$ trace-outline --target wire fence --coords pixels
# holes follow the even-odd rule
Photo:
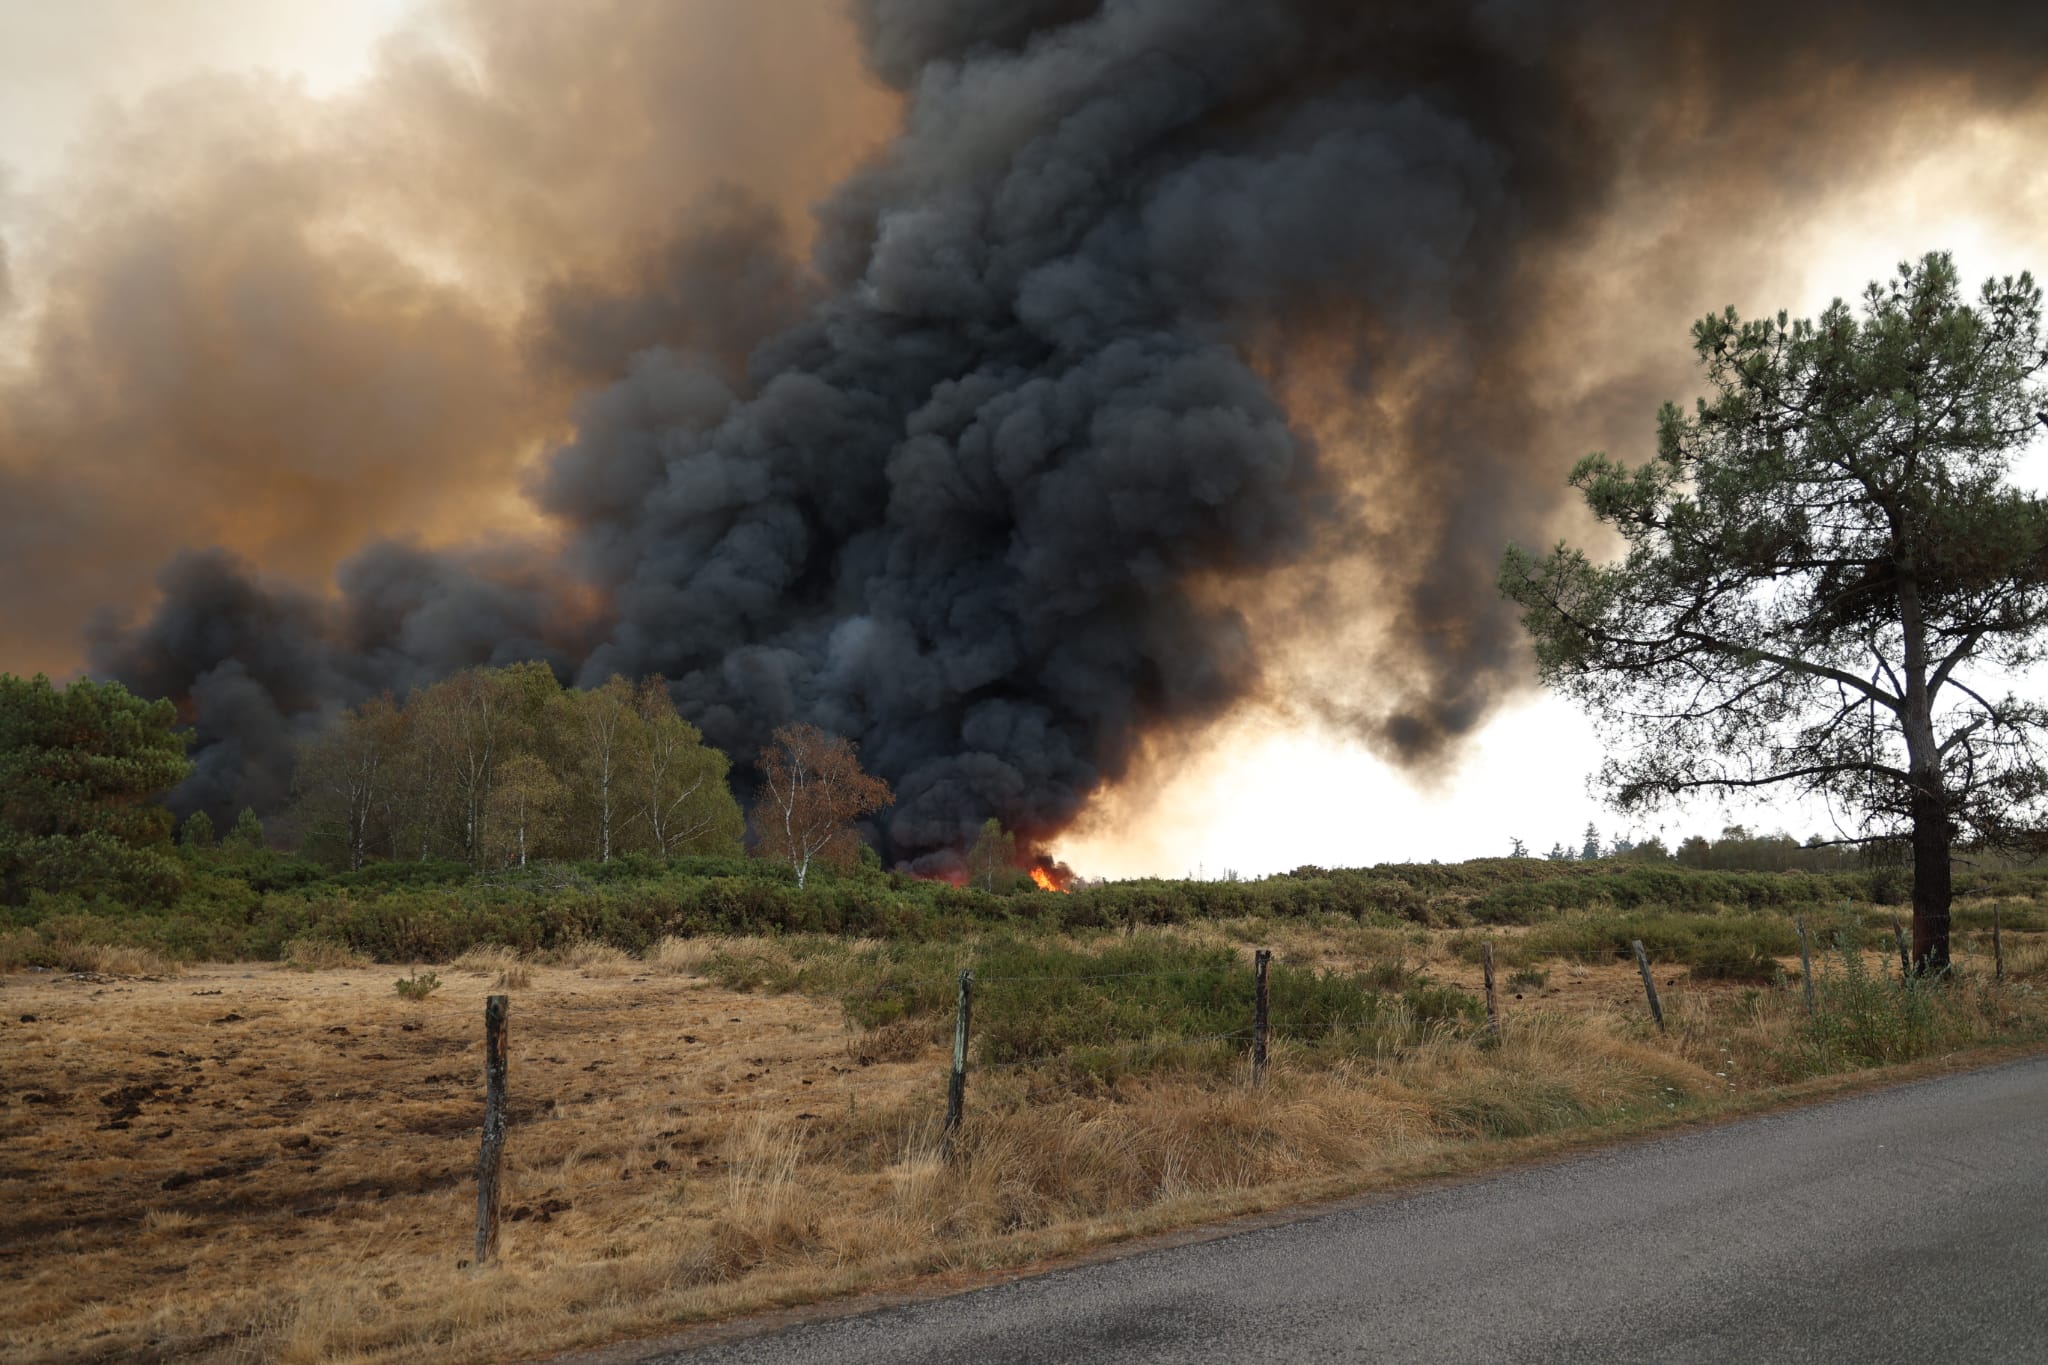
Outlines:
[[[1282,960],[1261,949],[1251,961],[1143,971],[1025,972],[979,977],[964,969],[952,984],[927,978],[830,991],[841,1006],[895,997],[918,1005],[911,1033],[927,1030],[907,1055],[876,1063],[861,1051],[875,1030],[847,1034],[845,1063],[756,1094],[745,1089],[767,1075],[765,1038],[754,1070],[740,1071],[729,1034],[713,1040],[724,1049],[716,1076],[698,1069],[692,1092],[649,1097],[646,1079],[690,1074],[700,1031],[728,1026],[679,1018],[654,1024],[669,1034],[648,1035],[649,1011],[717,1009],[680,995],[595,1001],[567,995],[491,993],[481,1007],[402,1003],[362,1025],[425,1035],[397,1058],[361,1048],[385,1046],[376,1032],[347,1035],[355,1065],[406,1067],[391,1088],[442,1088],[442,1114],[425,1130],[352,1135],[330,1128],[319,1134],[319,1152],[330,1155],[397,1143],[474,1143],[477,1202],[476,1255],[480,1263],[496,1255],[501,1184],[497,1172],[508,1142],[541,1113],[556,1119],[584,1104],[605,1113],[636,1105],[687,1122],[711,1121],[728,1129],[757,1115],[801,1124],[871,1104],[927,1110],[947,1153],[969,1113],[972,1078],[1142,1068],[1174,1054],[1209,1051],[1198,1065],[1214,1068],[1218,1049],[1241,1059],[1237,1083],[1263,1084],[1275,1034],[1313,1040],[1383,1021],[1397,995],[1359,986],[1356,1002],[1304,994],[1280,1001],[1275,1015],[1268,971],[1275,962],[1296,969],[1317,965],[1313,957]],[[1002,1032],[1030,1013],[1014,1009],[1017,994],[1071,985],[1136,1010],[1119,1020],[1091,1015],[1036,1036]],[[1485,946],[1484,1027],[1475,1012],[1424,1022],[1434,1037],[1449,1029],[1480,1047],[1500,1044],[1502,1025],[1490,939]],[[610,1052],[577,1068],[591,1077],[588,1086],[560,1083],[558,1038],[588,1034],[587,1021],[602,1016],[621,1024]],[[1217,982],[1224,995],[1177,1003],[1188,1009],[1149,1014],[1124,988],[1140,982]],[[944,1072],[865,1074],[869,1066],[916,1062],[942,1024],[948,984],[954,993],[951,1061]],[[1815,1012],[1816,960],[1832,946],[1799,921],[1806,1012]],[[1237,1011],[1237,1025],[1166,1036],[1117,1036],[1118,1031],[1208,1020]],[[1631,944],[1650,1018],[1666,1026],[1648,955],[1639,940]],[[449,1126],[447,1109],[472,1095],[477,1072],[486,1080],[478,1122]],[[994,994],[1012,1002],[985,1039],[977,1026],[974,1005]],[[630,1073],[637,1089],[606,1083]],[[1096,1041],[1082,1036],[1090,1026],[1104,1031]],[[1018,1102],[1015,1091],[988,1096]]]

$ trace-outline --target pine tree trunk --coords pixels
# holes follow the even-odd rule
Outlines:
[[[1950,965],[1950,915],[1952,896],[1952,834],[1941,765],[1942,755],[1935,739],[1927,630],[1917,580],[1908,572],[1910,556],[1901,553],[1899,591],[1904,651],[1905,683],[1900,720],[1908,756],[1909,805],[1914,861],[1913,894],[1913,969],[1922,976],[1946,974]]]
[[[1914,873],[1912,897],[1913,915],[1912,958],[1916,975],[1937,977],[1949,971],[1952,888],[1952,838],[1945,804],[1938,789],[1929,792],[1916,783],[1912,799]]]

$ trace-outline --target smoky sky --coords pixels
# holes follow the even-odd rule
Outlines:
[[[709,739],[744,760],[789,719],[847,734],[898,793],[883,834],[894,857],[944,856],[990,814],[1035,839],[1057,832],[1156,735],[1192,732],[1250,700],[1277,698],[1360,731],[1399,763],[1436,764],[1524,678],[1514,626],[1491,588],[1501,546],[1544,536],[1559,514],[1563,461],[1648,411],[1670,371],[1634,362],[1625,314],[1582,336],[1570,292],[1600,277],[1587,248],[1648,193],[1684,206],[1638,278],[1750,248],[1769,235],[1758,219],[1851,178],[1915,106],[2037,109],[2048,17],[2024,5],[1766,4],[1466,3],[1424,7],[1292,0],[856,0],[847,30],[896,123],[799,221],[740,174],[638,224],[595,259],[564,258],[503,327],[465,339],[466,313],[414,307],[426,358],[511,348],[503,367],[546,378],[563,415],[526,488],[536,524],[453,551],[374,542],[341,563],[332,594],[282,580],[261,552],[238,559],[198,536],[162,571],[160,603],[138,621],[105,614],[92,628],[92,668],[181,701],[199,734],[201,772],[182,800],[217,810],[284,798],[292,739],[351,702],[477,664],[541,656],[576,682],[659,672]],[[477,429],[476,482],[503,484],[511,438],[541,420],[461,397],[456,372],[425,370],[396,409]],[[363,447],[316,447],[277,458],[353,489]],[[1567,402],[1555,390],[1561,352],[1594,371]],[[1336,668],[1289,675],[1278,662],[1305,649]],[[176,347],[175,334],[143,334],[138,365]],[[615,154],[602,126],[582,126],[596,159]],[[617,135],[660,139],[663,121],[644,117]],[[90,525],[95,509],[76,500],[51,512]],[[10,576],[37,556],[0,550]]]

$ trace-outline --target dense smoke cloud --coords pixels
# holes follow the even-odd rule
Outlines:
[[[559,437],[576,391],[619,374],[633,350],[667,334],[718,353],[743,354],[754,338],[712,287],[781,298],[781,312],[756,326],[783,326],[803,306],[791,283],[740,275],[732,251],[752,251],[792,279],[809,234],[808,206],[893,127],[895,100],[863,75],[847,22],[747,0],[605,7],[453,0],[391,40],[363,82],[324,99],[280,78],[212,72],[152,91],[86,125],[65,173],[53,181],[0,183],[0,241],[13,283],[14,311],[0,314],[0,581],[12,590],[0,626],[0,667],[61,670],[76,664],[80,620],[97,607],[143,607],[159,567],[184,547],[222,546],[301,588],[324,592],[337,563],[376,536],[456,543],[535,521],[520,491],[526,469]],[[222,20],[219,7],[180,5],[201,31]],[[120,29],[128,20],[95,6],[84,26]],[[679,268],[703,283],[695,296],[676,281]]]
[[[94,666],[186,700],[209,747],[203,801],[276,796],[289,734],[338,705],[471,662],[547,656],[582,681],[659,671],[710,739],[745,759],[785,719],[850,734],[899,794],[885,833],[898,855],[944,854],[991,813],[1034,838],[1056,831],[1154,735],[1191,731],[1252,697],[1279,698],[1356,728],[1405,764],[1436,763],[1519,682],[1516,636],[1490,585],[1502,543],[1543,537],[1557,514],[1560,465],[1579,449],[1641,424],[1671,371],[1640,364],[1627,311],[1591,318],[1586,299],[1612,300],[1609,268],[1635,283],[1742,244],[1761,215],[1849,176],[1912,105],[2003,109],[2038,99],[2048,20],[2028,6],[1958,5],[1933,22],[1904,1],[1803,7],[1492,3],[1419,7],[1241,0],[859,0],[852,14],[872,71],[903,97],[901,132],[819,204],[806,267],[776,196],[704,195],[586,265],[561,270],[520,322],[524,362],[564,383],[593,381],[532,489],[560,558],[485,562],[383,545],[344,567],[339,600],[312,600],[213,557],[175,566],[152,621],[101,631]],[[1649,213],[1664,264],[1589,258],[1618,214],[1658,198],[1701,216]],[[536,163],[570,176],[578,147],[559,139]]]

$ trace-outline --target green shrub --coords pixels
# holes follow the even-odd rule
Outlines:
[[[1838,934],[1832,952],[1816,964],[1816,1012],[1806,1023],[1806,1037],[1817,1071],[1881,1065],[1915,1058],[1933,1049],[1939,1037],[1935,997],[1944,988],[1937,984],[1911,985],[1902,983],[1885,970],[1873,972],[1850,936]]]
[[[1119,943],[1099,953],[999,938],[986,943],[976,958],[975,1041],[978,1059],[987,1065],[1048,1059],[1090,1048],[1129,1048],[1208,1035],[1248,1032],[1251,1023],[1252,977],[1245,965],[1231,952],[1149,940]]]
[[[1874,946],[1889,932],[1887,914],[1863,902],[1864,875],[1699,871],[1666,864],[1495,859],[1453,865],[1392,864],[1360,869],[1309,869],[1256,881],[1193,882],[1152,879],[1081,887],[1073,895],[993,894],[866,868],[841,877],[828,869],[799,890],[788,867],[754,858],[621,856],[608,863],[551,863],[479,873],[461,862],[390,861],[343,873],[264,847],[168,850],[183,888],[163,906],[83,885],[63,895],[31,895],[28,904],[0,906],[0,923],[39,930],[52,917],[77,917],[78,942],[139,946],[176,960],[277,960],[292,940],[311,935],[384,963],[447,962],[473,947],[501,947],[532,955],[587,939],[638,954],[668,935],[854,935],[904,944],[954,942],[993,930],[1016,937],[1064,930],[1081,934],[1217,918],[1264,925],[1454,926],[1497,921],[1530,922],[1536,932],[1501,945],[1508,966],[1555,956],[1594,961],[1626,955],[1628,938],[1639,936],[1661,960],[1740,975],[1767,971],[1762,959],[1796,952],[1783,911],[1799,910],[1820,934],[1853,920]],[[2003,924],[2011,931],[2048,930],[2048,874],[2037,868],[1959,873],[1958,890],[2004,897]],[[1408,988],[1394,948],[1375,948],[1361,988],[1391,994]],[[1988,907],[1964,904],[1956,911],[1958,926],[1987,931]],[[1454,951],[1476,962],[1478,938],[1455,940]],[[1710,941],[1729,934],[1754,938],[1752,948]]]
[[[1705,914],[1664,911],[1576,916],[1541,925],[1511,943],[1508,950],[1518,963],[1534,962],[1553,957],[1588,963],[1632,958],[1631,940],[1642,940],[1649,955],[1658,962],[1705,966],[1705,975],[1730,974],[1739,979],[1769,979],[1769,959],[1797,953],[1797,937],[1792,925],[1782,917],[1753,914]],[[1738,975],[1749,970],[1761,970],[1761,975]]]
[[[440,987],[441,983],[435,973],[415,971],[411,976],[398,978],[395,983],[396,991],[402,998],[413,1001],[423,1000]]]

